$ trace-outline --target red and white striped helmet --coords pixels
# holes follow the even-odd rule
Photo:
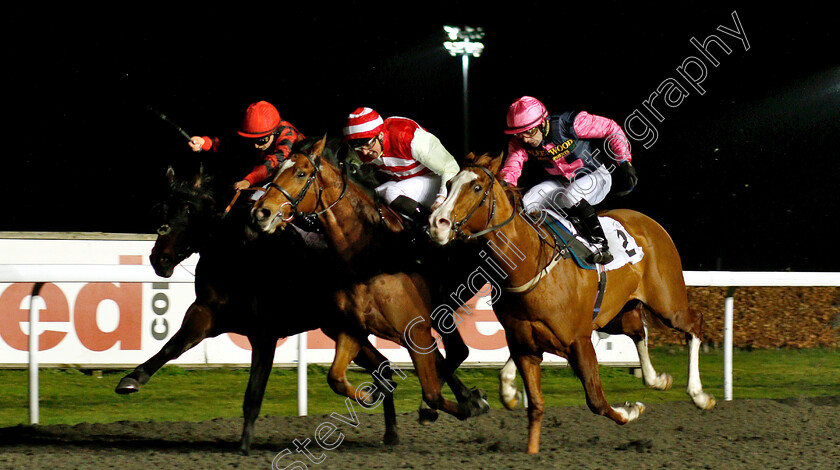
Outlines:
[[[357,140],[369,140],[378,135],[382,128],[384,122],[380,115],[372,109],[367,107],[359,107],[348,116],[345,127],[343,128],[344,140],[346,142]]]

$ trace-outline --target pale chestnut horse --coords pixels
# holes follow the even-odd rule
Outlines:
[[[538,453],[544,404],[540,383],[542,355],[545,351],[566,358],[584,387],[587,404],[594,413],[606,416],[621,425],[638,418],[645,406],[640,403],[611,406],[604,395],[591,336],[593,329],[628,334],[636,341],[647,384],[664,388],[670,385],[670,377],[657,376],[647,356],[642,320],[655,321],[685,333],[689,347],[687,392],[697,407],[710,410],[715,404],[714,398],[702,390],[699,369],[699,351],[702,333],[702,316],[690,310],[679,255],[670,237],[660,225],[645,215],[629,210],[612,210],[599,215],[617,220],[645,253],[641,260],[606,272],[607,286],[598,314],[593,315],[593,300],[598,289],[599,276],[596,270],[580,269],[572,259],[558,259],[550,237],[541,237],[533,220],[521,211],[519,199],[514,189],[505,187],[495,178],[503,157],[477,156],[470,154],[461,172],[452,179],[448,199],[430,216],[430,235],[438,244],[446,244],[456,238],[484,237],[497,248],[492,251],[509,289],[494,302],[493,309],[505,331],[511,357],[523,379],[528,401],[529,433],[527,452]]]

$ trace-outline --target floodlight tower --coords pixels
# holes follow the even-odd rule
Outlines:
[[[469,151],[469,141],[468,137],[469,131],[468,92],[469,60],[470,56],[475,57],[479,57],[484,49],[484,45],[481,41],[484,37],[483,29],[479,27],[475,28],[467,26],[462,27],[448,26],[444,26],[444,30],[447,36],[448,40],[444,42],[444,46],[451,56],[461,56],[462,64],[463,88],[463,117],[464,135],[463,140],[464,152],[462,156],[466,155]]]

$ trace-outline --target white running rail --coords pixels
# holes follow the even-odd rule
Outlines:
[[[49,264],[15,265],[0,265],[0,283],[11,283],[30,282],[35,283],[30,304],[30,332],[37,331],[38,311],[35,300],[43,283],[70,282],[155,282],[194,283],[194,275],[183,269],[177,269],[171,278],[160,278],[149,265],[87,265]],[[724,400],[732,400],[732,343],[734,288],[740,286],[840,286],[840,273],[800,272],[741,272],[719,271],[685,271],[684,276],[687,286],[708,286],[729,287],[724,307]],[[29,389],[30,423],[37,425],[39,418],[38,358],[38,335],[29,334]],[[299,415],[306,415],[306,345],[304,336],[299,343],[298,379]]]

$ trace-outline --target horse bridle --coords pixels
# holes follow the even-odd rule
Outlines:
[[[460,228],[468,221],[484,203],[487,198],[491,193],[495,182],[495,177],[490,170],[485,167],[478,165],[468,165],[464,168],[480,168],[489,177],[490,183],[484,191],[480,200],[468,213],[464,218],[452,224],[457,237],[467,240],[476,238],[505,226],[512,221],[516,214],[515,205],[511,197],[512,212],[509,218],[496,225],[488,227],[478,232],[468,235]],[[490,211],[488,217],[488,225],[495,215],[496,203],[495,195],[491,201]]]
[[[343,199],[346,193],[348,186],[347,177],[344,164],[340,163],[343,183],[342,191],[338,198],[328,206],[322,210],[309,213],[303,213],[298,210],[298,205],[302,202],[313,182],[315,182],[317,175],[320,171],[320,164],[317,164],[307,152],[298,154],[305,156],[309,161],[313,168],[300,192],[298,194],[297,198],[293,198],[287,190],[275,182],[277,177],[267,185],[270,187],[276,189],[281,192],[288,201],[281,205],[289,204],[292,208],[292,214],[283,222],[289,222],[297,216],[305,218],[315,218],[325,213],[331,209]],[[318,184],[318,192],[317,199],[320,200],[322,189]]]
[[[504,221],[496,225],[487,228],[471,235],[467,235],[461,230],[461,226],[467,222],[484,202],[490,193],[496,181],[495,177],[490,170],[485,167],[477,165],[468,165],[464,168],[480,168],[490,178],[490,183],[484,192],[481,199],[465,217],[465,218],[452,224],[457,236],[469,240],[483,235],[503,227],[511,222],[517,213],[515,204],[512,195],[511,200],[512,212],[510,217]],[[538,274],[531,282],[517,288],[507,288],[506,291],[525,294],[535,289],[537,285],[543,276],[543,271],[550,270],[559,258],[555,257],[558,248],[555,244],[554,249],[555,253],[545,268],[541,268],[537,264]],[[492,201],[488,222],[492,221],[495,210],[495,196]],[[540,250],[542,250],[546,242],[541,239]]]

